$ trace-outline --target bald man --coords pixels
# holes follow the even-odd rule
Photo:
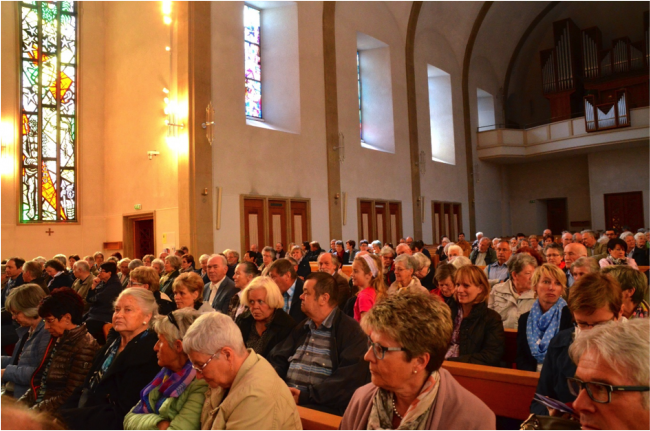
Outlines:
[[[587,249],[583,244],[579,243],[570,243],[564,247],[564,258],[566,265],[565,271],[567,275],[567,287],[572,286],[575,280],[572,275],[570,270],[571,264],[581,257],[587,257]]]

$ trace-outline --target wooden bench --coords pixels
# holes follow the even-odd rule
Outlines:
[[[540,373],[478,365],[445,361],[442,366],[452,374],[457,381],[464,387],[480,399],[498,416],[521,420],[525,420],[529,415],[530,404],[535,394]]]
[[[513,368],[516,361],[517,349],[517,335],[518,331],[514,329],[504,329],[505,335],[505,347],[504,354],[502,360],[506,362],[508,366]]]
[[[342,417],[299,406],[297,408],[301,419],[303,430],[338,430]]]

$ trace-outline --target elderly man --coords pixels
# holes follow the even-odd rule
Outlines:
[[[583,237],[581,233],[582,232],[575,232],[577,233],[573,234],[573,243],[576,243],[583,244]]]
[[[571,287],[575,281],[572,274],[570,270],[571,266],[575,261],[581,257],[587,257],[587,251],[584,245],[580,243],[572,243],[565,246],[564,251],[564,258],[566,266],[565,270],[567,274],[567,287]]]
[[[395,270],[394,261],[396,254],[394,250],[389,246],[384,246],[380,252],[380,255],[382,262],[385,286],[390,286],[396,280],[395,274]]]
[[[356,389],[368,382],[368,364],[362,359],[367,350],[367,338],[356,321],[342,312],[338,307],[336,280],[331,275],[318,271],[307,276],[301,297],[301,308],[308,318],[296,326],[285,341],[275,347],[271,352],[269,361],[280,377],[284,379],[298,405],[338,415],[342,415]]]
[[[506,263],[510,258],[512,254],[512,251],[507,240],[502,240],[498,242],[496,249],[496,261],[486,266],[484,271],[489,281],[491,286],[506,281],[509,277],[508,268]]]
[[[478,248],[473,250],[470,255],[470,260],[474,265],[481,266],[487,266],[497,261],[497,256],[495,251],[490,247],[491,243],[491,239],[483,236],[479,242]]]
[[[73,266],[73,272],[76,279],[72,285],[72,289],[76,291],[83,300],[84,302],[84,310],[87,311],[89,307],[86,301],[87,294],[92,287],[93,281],[93,277],[90,271],[90,268],[86,261],[81,260],[76,262]]]
[[[633,254],[635,246],[635,242],[634,235],[633,233],[629,231],[625,231],[620,235],[620,239],[624,240],[627,244],[627,248],[626,257],[631,258]]]
[[[278,286],[283,296],[284,302],[283,310],[293,318],[296,322],[300,322],[306,318],[300,307],[300,302],[299,298],[303,291],[304,281],[297,277],[293,264],[287,259],[279,259],[270,266],[268,274]]]
[[[232,297],[228,309],[228,315],[234,320],[242,313],[246,311],[247,307],[240,302],[241,294],[242,292],[254,278],[259,275],[259,271],[256,265],[252,262],[240,262],[235,269],[234,279],[235,287],[237,291]]]
[[[258,267],[261,273],[262,271],[262,275],[267,275],[268,269],[271,265],[276,259],[275,250],[271,247],[268,246],[263,248],[262,253],[262,265]]]
[[[43,276],[43,266],[39,262],[35,261],[28,261],[23,264],[22,271],[23,280],[25,284],[30,283],[39,285],[43,289],[46,294],[50,293],[49,289],[48,289]]]
[[[573,235],[569,232],[565,232],[564,234],[563,232],[561,239],[563,248],[572,243],[573,243]]]
[[[207,266],[210,256],[206,254],[202,254],[199,259],[200,269],[197,269],[195,272],[202,277],[205,285],[209,282],[209,278],[207,272]]]
[[[328,252],[329,253],[336,253],[336,244],[337,240],[336,239],[332,239],[330,243],[330,248]]]
[[[228,277],[233,280],[235,269],[239,262],[239,257],[240,257],[238,252],[233,250],[229,250],[226,254],[226,258],[228,263],[228,271],[226,275]]]
[[[577,365],[575,376],[569,379],[569,389],[577,397],[573,403],[573,408],[579,418],[582,429],[632,429],[645,430],[650,429],[650,405],[648,392],[650,388],[648,352],[650,348],[650,322],[646,319],[637,319],[624,324],[610,323],[601,325],[576,338],[569,350],[570,357]]]
[[[547,228],[543,232],[543,237],[551,236],[552,237],[553,235],[551,230]]]
[[[436,253],[439,257],[439,261],[442,262],[442,261],[447,259],[447,257],[444,252],[444,249],[446,245],[450,243],[450,239],[447,237],[443,237],[440,244],[436,250]]]
[[[474,250],[478,248],[483,237],[484,236],[482,232],[477,232],[476,235],[476,239],[472,244],[472,250]]]
[[[23,272],[22,268],[25,260],[19,257],[11,257],[6,264],[5,270],[5,274],[7,278],[7,283],[5,288],[2,292],[2,307],[4,307],[5,300],[9,293],[12,288],[18,287],[24,284],[24,281],[22,273]]]
[[[408,236],[407,236],[405,240],[405,243],[411,247],[413,246],[414,240],[412,237]]]
[[[336,255],[325,253],[318,257],[319,271],[327,273],[333,276],[336,281],[337,287],[338,308],[342,309],[351,295],[349,283],[347,279],[339,273],[340,264]]]
[[[217,254],[213,254],[208,261],[207,270],[210,282],[205,284],[203,293],[204,301],[208,303],[215,310],[227,314],[230,302],[232,298],[237,292],[234,281],[226,276],[228,269],[227,260],[223,255]]]
[[[570,266],[570,273],[575,283],[582,277],[587,274],[600,272],[600,267],[597,262],[593,258],[585,257],[580,257],[573,262]]]
[[[283,243],[281,242],[277,242],[275,246],[275,249],[277,258],[284,258],[286,254],[285,249],[284,251]]]
[[[405,243],[401,244],[399,244],[396,248],[396,252],[397,256],[404,254],[411,256],[413,255],[413,251],[409,245]]]
[[[310,252],[308,255],[308,260],[311,262],[317,262],[317,259],[319,255],[326,252],[321,248],[321,247],[318,241],[313,241],[311,242],[310,243]]]
[[[587,250],[587,255],[592,258],[597,262],[602,259],[607,257],[607,244],[598,243],[596,233],[590,230],[586,230],[582,232],[583,238],[583,243]]]

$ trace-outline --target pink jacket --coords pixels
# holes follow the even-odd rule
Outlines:
[[[439,371],[441,378],[440,386],[436,402],[429,415],[425,429],[432,430],[448,430],[453,429],[464,430],[487,429],[496,430],[496,418],[494,413],[478,398],[460,385],[447,370],[442,367]],[[372,406],[372,401],[378,388],[374,384],[370,383],[356,390],[345,412],[341,422],[340,429],[349,430],[366,430],[368,419]]]

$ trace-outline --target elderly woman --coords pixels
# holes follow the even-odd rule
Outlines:
[[[44,322],[37,312],[40,301],[46,296],[42,288],[35,284],[26,284],[21,286],[13,288],[8,295],[5,304],[5,309],[10,312],[12,317],[20,326],[16,331],[19,338],[11,357],[3,355],[1,359],[2,375],[1,379],[7,393],[13,393],[14,398],[20,398],[29,388],[33,373],[41,362],[50,342],[50,335],[44,327]]]
[[[626,266],[610,266],[602,269],[602,274],[607,274],[614,278],[620,285],[623,292],[622,299],[623,297],[622,315],[628,319],[649,317],[649,311],[650,307],[646,298],[648,287],[648,283],[644,274],[639,271]]]
[[[566,289],[566,276],[562,270],[551,264],[544,264],[535,270],[531,281],[536,299],[530,311],[521,315],[518,322],[517,345],[517,355],[516,359],[517,369],[531,371],[541,371],[545,356],[550,342],[557,333],[572,326],[573,320],[566,302],[562,297]]]
[[[186,254],[181,257],[181,268],[180,273],[194,272],[196,271],[195,264],[195,260],[192,254]]]
[[[143,288],[152,292],[158,305],[158,312],[162,315],[167,315],[176,308],[176,304],[165,294],[160,291],[160,279],[156,270],[152,267],[140,266],[131,271],[130,276],[130,281],[128,287]]]
[[[420,295],[414,292],[407,292],[402,295],[395,295],[379,303],[363,317],[361,324],[363,329],[368,335],[368,350],[363,358],[370,363],[372,382],[359,388],[354,394],[342,419],[340,429],[494,429],[496,425],[495,415],[482,401],[461,386],[442,365],[453,329],[449,308],[429,295]]]
[[[184,273],[175,279],[173,286],[174,300],[178,309],[187,308],[193,308],[201,313],[213,311],[214,310],[209,303],[203,301],[203,294],[204,286],[202,278],[197,273]]]
[[[420,252],[413,254],[413,256],[418,262],[417,268],[415,275],[419,280],[421,285],[430,292],[435,288],[434,279],[435,271],[431,264],[431,260],[427,256]]]
[[[455,258],[462,256],[464,256],[463,249],[459,246],[453,243],[449,243],[446,247],[445,245],[444,253],[447,257],[446,260],[440,262],[441,266],[443,264],[452,263]]]
[[[631,258],[626,256],[627,243],[622,239],[616,238],[610,240],[607,244],[607,249],[608,257],[600,260],[599,264],[601,268],[616,265],[626,265],[632,267],[630,268],[638,269],[636,262]]]
[[[455,266],[451,264],[444,264],[439,266],[436,270],[434,278],[437,286],[431,293],[433,295],[439,295],[448,306],[454,300],[455,288],[454,278],[457,270]]]
[[[634,235],[635,243],[636,244],[631,257],[632,257],[639,266],[650,266],[650,250],[647,246],[646,234],[639,232]]]
[[[384,282],[386,286],[390,286],[396,280],[395,273],[395,268],[394,261],[396,254],[394,249],[385,245],[381,250],[379,254],[382,262],[384,278]]]
[[[160,290],[169,296],[173,296],[173,285],[175,280],[180,274],[181,263],[182,264],[181,260],[178,256],[170,255],[164,258],[164,267],[165,275],[163,275],[160,281]]]
[[[148,254],[144,256],[143,257],[142,259],[144,266],[150,267],[155,259],[155,256],[152,254]]]
[[[151,267],[155,269],[160,279],[164,274],[164,270],[165,264],[163,260],[157,258],[152,261]]]
[[[304,252],[302,247],[295,245],[290,250],[290,256],[294,258],[298,263],[298,268],[296,272],[298,276],[304,279],[311,272],[311,268],[308,259],[304,257]]]
[[[155,319],[152,326],[158,336],[158,341],[154,346],[158,359],[158,365],[162,367],[160,371],[154,378],[140,393],[140,400],[126,416],[124,420],[124,430],[130,430],[182,429],[191,430],[200,428],[200,414],[205,400],[206,382],[196,378],[196,373],[187,355],[183,350],[183,338],[189,328],[200,315],[198,311],[189,308],[185,308],[171,313],[166,316],[160,316]]]
[[[460,267],[456,272],[455,279],[456,292],[450,306],[453,323],[453,332],[449,348],[445,356],[447,360],[493,366],[499,366],[504,351],[505,341],[504,329],[499,314],[493,310],[487,307],[488,295],[490,287],[486,275],[479,267],[473,265]]]
[[[246,347],[251,349],[256,353],[267,358],[272,348],[285,339],[296,325],[293,318],[283,311],[284,300],[276,283],[269,277],[259,277],[252,280],[242,292],[240,302],[249,309],[237,317],[236,322],[241,331]]]
[[[75,388],[83,384],[88,372],[88,364],[92,363],[95,354],[99,347],[95,339],[88,332],[82,321],[84,306],[82,298],[71,288],[61,288],[56,290],[42,300],[38,309],[39,314],[44,320],[46,329],[52,337],[48,350],[39,366],[35,371],[32,383],[29,389],[19,401],[26,403],[34,409],[55,414],[74,392]]]
[[[206,313],[199,317],[186,333],[183,342],[183,349],[188,355],[197,373],[197,377],[205,380],[210,387],[205,394],[206,398],[201,414],[201,429],[303,429],[296,404],[286,384],[264,358],[250,349],[246,349],[240,330],[230,317],[220,313]]]
[[[107,261],[100,265],[100,270],[97,277],[93,279],[91,287],[86,296],[86,301],[89,306],[89,311],[84,317],[88,330],[98,341],[101,346],[105,343],[105,337],[103,327],[112,320],[114,310],[113,306],[115,300],[123,289],[121,284],[117,275],[117,267],[115,263],[111,261]]]
[[[45,271],[50,278],[47,286],[50,292],[57,288],[62,287],[71,287],[73,283],[72,279],[64,264],[56,259],[51,259],[46,262],[44,266]]]
[[[554,265],[561,269],[565,269],[566,265],[563,259],[564,253],[562,246],[559,244],[553,242],[546,245],[543,250],[543,253],[547,263]]]
[[[78,387],[65,405],[66,410],[61,410],[61,414],[69,429],[119,429],[123,427],[124,417],[138,401],[140,392],[154,377],[160,369],[153,349],[158,340],[155,332],[150,330],[150,324],[157,315],[157,306],[153,293],[144,289],[128,288],[121,292],[116,302],[112,321],[113,327],[108,335],[106,344],[96,355],[83,385]]]
[[[521,253],[512,256],[507,264],[510,277],[506,282],[495,285],[489,295],[489,300],[488,307],[494,310],[500,314],[503,321],[504,328],[513,329],[517,329],[518,325],[519,316],[524,313],[530,311],[535,301],[535,295],[531,285],[531,279],[537,265],[536,259],[528,254]]]
[[[421,284],[418,278],[414,274],[419,269],[419,261],[415,257],[405,254],[401,254],[395,260],[395,273],[396,281],[387,289],[387,295],[392,295],[410,290],[418,291],[422,293],[429,293]]]
[[[625,253],[626,257],[627,257],[631,258],[636,244],[634,235],[633,233],[629,231],[624,231],[626,232],[621,233],[620,237],[618,237],[626,243],[626,248]]]
[[[572,263],[570,267],[570,272],[573,277],[574,282],[579,280],[583,276],[589,273],[599,272],[600,268],[597,262],[592,258],[583,256],[579,258]],[[565,294],[565,300],[567,295]]]

